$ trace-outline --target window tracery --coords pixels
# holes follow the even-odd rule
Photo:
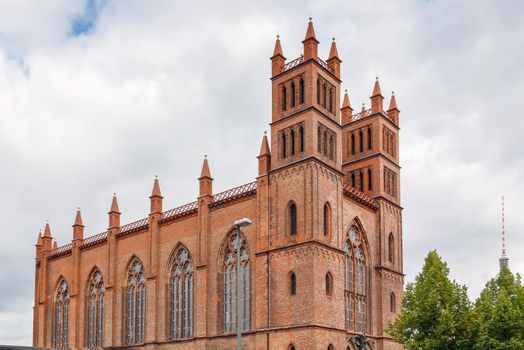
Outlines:
[[[55,300],[54,341],[54,345],[55,349],[69,349],[69,315],[70,295],[67,282],[63,279],[59,282]]]
[[[191,257],[188,251],[185,247],[180,247],[175,254],[175,258],[171,270],[171,284],[170,288],[171,298],[171,338],[174,339],[188,338],[193,336],[193,265]]]
[[[367,298],[366,293],[366,260],[363,251],[363,244],[362,235],[358,227],[352,224],[346,236],[346,242],[344,248],[346,253],[344,298],[345,300],[345,321],[347,329],[361,333],[366,332],[366,313],[367,306],[366,302]]]
[[[91,276],[87,293],[87,349],[94,349],[103,347],[104,333],[104,316],[105,310],[104,299],[105,287],[103,281],[101,271],[96,270]]]
[[[238,243],[236,232],[233,232],[228,239],[223,265],[224,277],[223,281],[224,301],[224,330],[226,333],[235,332],[237,319],[236,315],[237,309],[237,299],[236,295],[237,291],[237,249],[240,249],[240,267],[239,267],[241,299],[240,304],[240,315],[241,329],[247,332],[250,328],[251,319],[250,308],[250,258],[245,238],[241,234],[240,241]]]
[[[127,345],[139,344],[144,342],[145,326],[145,310],[146,282],[142,264],[139,259],[135,259],[132,264],[128,272],[126,291],[126,315],[125,340]]]

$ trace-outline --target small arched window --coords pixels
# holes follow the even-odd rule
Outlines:
[[[299,132],[300,152],[303,152],[304,150],[304,130],[303,126],[300,126],[299,131]]]
[[[390,263],[394,263],[394,254],[395,248],[393,232],[389,234],[388,243],[388,260]]]
[[[290,345],[288,349],[289,350],[295,350],[295,347],[292,345]]]
[[[290,97],[291,103],[291,107],[295,107],[295,84],[293,81],[291,84],[291,92],[290,96],[291,98]]]
[[[281,139],[282,137],[282,158],[286,158],[287,154],[286,153],[287,151],[286,136],[285,132],[282,132]]]
[[[332,112],[333,108],[332,109],[333,105],[333,97],[332,88],[330,88],[329,91],[329,112]]]
[[[351,186],[354,187],[355,187],[355,175],[352,171],[351,176]]]
[[[330,343],[327,349],[328,350],[334,350],[334,346],[331,344]]]
[[[327,156],[328,154],[327,148],[328,142],[327,131],[324,131],[323,136],[323,143],[322,152],[324,156]]]
[[[396,301],[395,294],[392,292],[390,295],[390,312],[395,313],[396,313]]]
[[[359,173],[359,187],[360,191],[364,191],[364,175],[361,170]]]
[[[328,203],[325,203],[323,210],[323,230],[324,236],[328,236],[331,232],[332,219],[331,214],[331,209]]]
[[[326,85],[324,82],[323,89],[323,107],[326,108]]]
[[[317,150],[320,154],[321,150],[321,146],[322,140],[321,134],[322,136],[321,129],[319,126],[317,129]]]
[[[320,80],[318,78],[317,80],[317,104],[319,104],[320,106],[321,100],[321,92],[320,88],[321,88]]]
[[[363,147],[364,149],[363,145],[364,143],[363,139],[363,135],[362,130],[359,130],[359,151],[362,152],[363,152]]]
[[[368,127],[367,132],[367,137],[368,149],[371,150],[372,148],[372,135],[371,128]]]
[[[289,226],[290,232],[289,230],[290,235],[296,235],[297,233],[297,209],[295,203],[291,203],[288,208],[289,214]]]
[[[370,192],[373,188],[372,179],[372,174],[371,169],[369,169],[367,170],[368,184],[368,189]]]
[[[286,111],[287,107],[287,90],[285,86],[283,86],[282,89],[282,111]]]
[[[59,283],[55,298],[55,306],[54,329],[54,345],[55,349],[69,349],[69,317],[70,295],[67,282],[63,279]]]
[[[351,154],[354,155],[355,153],[355,136],[353,132],[351,135]]]
[[[334,160],[334,152],[335,150],[334,139],[333,135],[330,135],[329,144],[329,158],[332,160]]]
[[[291,272],[289,276],[289,290],[291,295],[296,295],[297,288],[296,277],[295,273],[293,272]]]
[[[290,143],[291,149],[290,154],[293,155],[295,154],[295,131],[292,129],[290,133]]]
[[[302,79],[300,79],[299,88],[299,103],[302,104],[304,103],[304,80]]]
[[[333,277],[331,273],[329,272],[328,272],[325,277],[325,289],[326,295],[331,296],[333,295]]]

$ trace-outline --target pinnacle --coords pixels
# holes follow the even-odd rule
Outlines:
[[[80,210],[78,207],[76,214],[75,221],[73,226],[83,226],[82,218],[81,215]]]
[[[276,40],[274,49],[273,56],[274,57],[278,55],[284,57],[280,41],[279,36],[278,34]]]
[[[372,97],[377,96],[381,96],[381,90],[378,78],[377,76],[375,83],[374,82],[374,87]]]
[[[336,44],[335,39],[334,37],[331,46],[328,60],[330,60],[334,58],[339,58],[338,53],[338,52]]]
[[[266,133],[264,133],[259,155],[260,156],[270,155],[270,150],[268,141]]]
[[[110,211],[110,213],[119,213],[119,209],[117,200],[116,193],[113,194],[113,196]]]
[[[207,158],[207,154],[204,159],[202,167],[201,174],[200,178],[211,178],[211,173],[209,167],[208,161]]]
[[[306,35],[304,40],[312,39],[316,40],[316,37],[313,24],[312,19],[313,18],[309,17],[308,27],[307,28]]]
[[[151,197],[161,197],[161,193],[159,185],[158,176],[155,176],[154,184],[152,192]],[[116,199],[115,200],[116,202]]]
[[[45,229],[44,228],[44,233],[43,237],[48,238],[52,238],[51,233],[49,222],[46,222]]]
[[[346,90],[344,95],[342,107],[341,109],[343,109],[348,108],[352,110],[352,107],[351,107],[349,98],[347,90]]]
[[[41,230],[38,235],[38,237],[37,241],[36,246],[41,246],[43,245],[42,236]]]
[[[396,101],[396,98],[393,92],[392,95],[389,106],[388,110],[398,109]]]

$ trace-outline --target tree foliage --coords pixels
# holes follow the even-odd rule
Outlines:
[[[473,326],[475,333],[475,349],[482,350],[513,350],[524,349],[524,287],[522,286],[520,276],[514,276],[507,267],[503,267],[497,277],[488,281],[485,288],[481,293],[475,304],[473,311],[475,322]]]
[[[407,284],[405,293],[402,302],[401,312],[396,320],[390,326],[388,332],[398,342],[404,345],[407,350],[443,350],[472,349],[471,330],[472,319],[471,304],[467,295],[467,288],[449,279],[449,269],[446,264],[435,251],[431,251],[426,258],[422,271],[416,277],[415,282]]]

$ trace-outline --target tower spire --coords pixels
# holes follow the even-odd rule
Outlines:
[[[155,174],[154,184],[151,196],[149,197],[150,199],[150,214],[157,213],[162,213],[163,198],[161,194],[159,183],[157,174],[156,176]]]
[[[302,42],[304,47],[304,60],[314,59],[317,60],[318,56],[318,46],[319,42],[316,38],[312,20],[312,17],[309,17],[309,20],[305,38]]]
[[[502,245],[501,248],[501,256],[499,259],[499,265],[501,269],[504,267],[508,267],[509,261],[509,259],[506,254],[506,242],[505,244],[506,238],[505,224],[504,205],[504,196],[502,196],[502,206],[501,225],[502,223],[501,230]]]

